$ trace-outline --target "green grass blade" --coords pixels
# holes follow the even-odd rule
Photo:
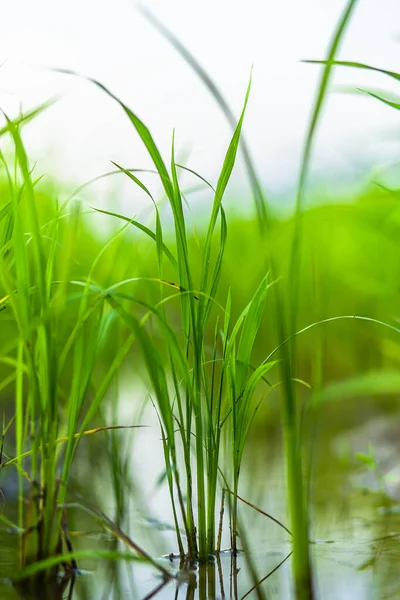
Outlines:
[[[367,70],[386,75],[399,81],[400,79],[400,74],[396,72],[375,67],[363,63],[348,61],[333,60],[329,63],[334,66],[340,66],[358,69]],[[303,60],[302,62],[310,64],[322,64],[326,65],[328,61],[322,60]]]
[[[189,65],[209,91],[222,111],[232,129],[235,130],[237,123],[235,116],[228,103],[216,83],[190,52],[163,23],[162,23],[143,5],[139,3],[138,7],[143,16],[163,35]],[[241,136],[241,147],[252,190],[259,222],[262,229],[266,227],[267,218],[266,203],[260,182],[254,166],[248,146],[243,135]]]
[[[81,75],[73,71],[65,69],[54,69],[58,72],[83,78],[92,83],[104,92],[110,97],[118,103],[130,120],[143,142],[156,167],[166,194],[168,198],[171,198],[173,194],[173,190],[171,181],[163,160],[160,153],[148,128],[130,108],[125,104],[103,84],[92,78]]]
[[[246,93],[243,109],[237,125],[227,151],[225,157],[221,172],[217,184],[213,204],[203,251],[202,266],[202,276],[201,289],[208,293],[210,284],[209,280],[211,245],[213,234],[218,216],[220,212],[222,200],[234,166],[240,139],[244,117],[249,97],[251,86],[251,76]],[[218,270],[213,273],[218,277]],[[211,281],[211,287],[215,287]],[[217,260],[218,263],[222,258]]]
[[[363,91],[370,96],[393,108],[397,109],[395,110],[400,110],[400,103],[389,100],[377,94],[367,90],[361,90]]]
[[[158,239],[156,234],[148,228],[139,222],[135,220],[120,214],[105,210],[96,208],[94,210],[101,213],[118,218],[132,224],[135,227],[142,231],[154,241],[155,241],[157,245]],[[175,269],[177,269],[177,262],[175,258],[166,245],[163,242],[162,247],[163,251],[170,262]]]

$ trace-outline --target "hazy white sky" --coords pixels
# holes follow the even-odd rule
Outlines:
[[[229,127],[208,92],[179,55],[141,15],[131,0],[35,0],[15,0],[2,6],[3,29],[0,53],[0,106],[13,117],[21,105],[25,109],[59,93],[63,98],[24,131],[32,159],[38,160],[38,172],[61,176],[64,181],[78,184],[110,169],[110,159],[129,167],[146,167],[149,162],[135,133],[119,107],[92,85],[84,81],[48,71],[48,66],[72,69],[100,80],[129,105],[149,126],[162,151],[168,159],[172,131],[175,127],[177,148],[180,152],[191,151],[186,164],[215,181],[230,135]],[[165,23],[190,50],[216,81],[239,116],[251,67],[254,63],[252,92],[245,123],[245,131],[259,170],[267,187],[278,190],[290,186],[295,179],[305,130],[314,96],[319,67],[300,63],[301,58],[324,58],[331,33],[345,4],[342,0],[201,0],[144,0],[143,4]],[[314,158],[316,172],[352,174],[365,165],[390,162],[398,150],[398,113],[370,98],[332,92],[327,105]],[[340,58],[364,62],[394,70],[399,70],[400,0],[359,0],[340,53]],[[334,83],[396,90],[395,83],[381,76],[337,68]],[[241,179],[240,165],[236,177]]]

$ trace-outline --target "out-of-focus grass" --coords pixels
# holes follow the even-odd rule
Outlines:
[[[398,230],[400,223],[400,212],[397,198],[382,191],[370,190],[352,202],[347,197],[334,205],[323,206],[324,199],[320,197],[321,205],[303,213],[303,246],[301,272],[296,310],[299,330],[310,323],[310,315],[317,314],[319,319],[342,315],[360,315],[393,322],[398,318],[399,285],[400,267],[399,261]],[[353,322],[344,322],[333,325],[326,324],[298,338],[298,376],[309,378],[315,335],[322,335],[325,339],[323,374],[325,380],[339,377],[383,363],[393,366],[397,364],[396,349],[398,342],[394,334],[379,329],[376,325]],[[260,241],[254,234],[254,223],[230,223],[223,282],[222,286],[232,285],[239,300],[260,276],[263,267],[256,258],[260,255]],[[287,285],[289,258],[289,241],[292,235],[293,219],[289,218],[282,221],[273,220],[270,240],[283,284]],[[263,325],[265,334],[258,342],[258,351],[263,354],[274,337],[274,323],[265,321]],[[292,299],[288,293],[284,301],[290,306]]]
[[[310,317],[318,307],[319,319],[343,315],[360,315],[397,323],[400,292],[400,250],[398,246],[398,231],[400,227],[400,207],[396,196],[372,186],[357,198],[339,197],[337,203],[324,204],[323,196],[316,199],[321,204],[303,212],[304,239],[297,309],[299,330],[310,323]],[[353,321],[322,325],[298,338],[298,376],[306,379],[310,377],[315,335],[322,335],[324,339],[324,353],[323,376],[325,381],[342,377],[380,365],[391,367],[398,365],[398,340],[395,335],[373,324]],[[289,290],[288,276],[290,245],[294,224],[293,218],[272,218],[270,239],[263,242],[258,233],[256,220],[241,219],[238,215],[230,219],[219,292],[218,296],[222,302],[228,289],[232,288],[232,310],[235,317],[251,296],[265,272],[263,243],[271,245],[284,289]],[[124,241],[119,257],[118,269],[126,274],[153,277],[156,270],[156,246],[144,240],[135,252],[135,244],[143,235],[131,230],[133,244]],[[256,357],[260,359],[276,346],[277,340],[274,321],[265,317],[261,326],[262,333],[255,342]],[[144,298],[156,300],[158,293],[156,285],[143,282],[134,284]],[[108,261],[115,260],[111,252],[110,259],[105,257],[98,275],[101,279],[101,269],[112,279],[119,278]],[[201,242],[202,234],[198,228],[187,241],[193,250]],[[128,249],[136,253],[135,262],[125,253]],[[289,308],[292,300],[287,293],[284,301]],[[168,309],[173,320],[174,304],[169,303]],[[210,331],[210,344],[214,332]]]
[[[310,316],[318,305],[320,319],[343,315],[361,315],[397,323],[400,294],[400,250],[398,243],[400,224],[400,207],[397,196],[375,186],[371,186],[356,198],[341,196],[335,204],[330,193],[328,206],[321,195],[313,201],[314,207],[303,212],[304,235],[299,299],[296,307],[299,329],[310,323]],[[232,314],[237,317],[241,309],[250,299],[265,272],[263,244],[270,244],[284,288],[288,289],[289,252],[294,223],[291,217],[270,219],[271,227],[270,239],[263,242],[259,235],[257,220],[242,219],[237,214],[230,219],[218,298],[223,302],[228,290],[232,288]],[[322,335],[325,341],[323,372],[325,381],[339,378],[380,365],[390,367],[398,366],[398,340],[395,335],[374,325],[354,321],[322,325],[298,338],[298,377],[310,378],[315,335]],[[128,278],[157,277],[157,248],[145,235],[128,225],[127,229],[107,247],[92,274],[93,279],[103,288]],[[82,216],[73,252],[71,279],[86,277],[95,258],[107,243],[108,237],[96,228],[96,214]],[[262,359],[277,345],[277,338],[273,320],[265,317],[261,325],[262,334],[255,341],[256,358]],[[159,288],[156,282],[140,280],[131,284],[136,296],[148,302],[159,300]],[[36,195],[40,206],[41,223],[45,226],[54,216],[54,202],[43,187]],[[14,325],[3,313],[1,347],[7,349]],[[188,228],[188,244],[194,251],[202,240],[201,223],[195,231]],[[67,221],[60,220],[60,240],[68,236]],[[174,323],[174,308],[179,311],[179,300],[168,303],[168,310]],[[71,325],[76,317],[76,308],[71,302],[70,313]],[[166,228],[164,235],[168,246],[173,247]],[[115,351],[112,338],[109,342],[110,358]],[[3,186],[2,205],[7,202],[7,191]],[[286,294],[285,301],[289,308],[292,299]],[[177,291],[167,286],[165,292],[173,294]],[[165,263],[165,280],[170,275]],[[210,344],[215,331],[209,331]],[[5,374],[5,366],[0,364],[0,370]]]

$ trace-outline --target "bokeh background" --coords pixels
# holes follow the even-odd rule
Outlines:
[[[168,152],[174,127],[178,154],[186,158],[187,164],[211,180],[216,179],[230,135],[230,130],[214,101],[192,70],[162,36],[142,17],[134,0],[36,1],[23,0],[3,4],[2,16],[5,27],[0,48],[0,107],[11,115],[58,95],[58,102],[25,130],[25,139],[32,160],[40,160],[40,171],[71,188],[110,169],[110,159],[128,167],[146,167],[150,163],[138,138],[126,126],[126,117],[112,101],[86,81],[51,72],[52,68],[71,69],[100,80],[130,106],[149,126],[162,151]],[[254,68],[253,86],[244,128],[256,165],[268,190],[275,195],[290,192],[295,184],[304,137],[321,67],[302,63],[303,59],[324,59],[331,34],[345,3],[341,0],[283,0],[277,2],[206,0],[200,3],[181,0],[144,0],[143,5],[168,27],[194,55],[218,84],[238,116],[240,111],[252,64]],[[343,93],[346,88],[383,88],[395,92],[395,83],[376,74],[337,68],[319,133],[313,159],[313,183],[324,182],[324,186],[349,186],[371,171],[394,162],[399,143],[396,114],[385,106],[362,95]],[[339,54],[340,58],[395,70],[398,65],[400,4],[395,0],[364,0],[358,4]],[[115,187],[115,181],[104,180],[94,188],[97,195]],[[128,204],[132,198],[122,182],[122,191],[113,201]],[[237,189],[244,184],[244,175],[240,167],[235,172],[233,183]]]

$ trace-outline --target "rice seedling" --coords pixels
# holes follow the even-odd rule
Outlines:
[[[275,286],[274,316],[278,331],[278,342],[280,346],[284,434],[289,508],[293,533],[293,571],[297,597],[306,599],[314,597],[309,550],[309,520],[306,493],[304,458],[302,454],[302,435],[298,413],[296,370],[296,353],[297,313],[301,264],[303,199],[315,133],[329,83],[332,65],[344,33],[356,4],[356,0],[350,0],[340,20],[330,46],[326,63],[321,79],[305,143],[297,192],[291,260],[288,276],[289,311],[287,315],[280,284]],[[250,353],[254,339],[246,339],[246,323],[243,327],[245,355],[241,356],[240,347],[227,372],[227,377],[232,387],[230,401],[232,409],[232,431],[234,486],[234,499],[232,548],[236,549],[235,535],[236,523],[238,482],[243,444],[248,431],[246,423],[243,432],[239,430],[238,423],[245,423],[239,407],[247,414],[254,391],[251,379],[248,383],[249,389],[245,388],[249,365]],[[234,120],[232,112],[219,89],[206,72],[179,40],[145,8],[141,6],[141,12],[172,44],[198,75],[213,96],[231,125]],[[266,201],[247,146],[244,142],[242,147],[257,212],[261,234],[267,238],[264,256],[266,268],[270,270],[274,279],[279,277],[273,253],[268,245],[270,229]],[[250,328],[257,332],[261,315],[256,307],[254,315],[249,311]],[[267,362],[254,372],[254,386],[264,374],[262,370],[271,368]],[[260,299],[256,301],[257,293],[253,300],[261,307],[265,300],[262,293]]]
[[[231,509],[231,544],[233,554],[237,553],[237,498],[241,464],[246,438],[261,401],[256,401],[254,393],[260,382],[272,389],[265,375],[277,362],[264,363],[257,368],[251,364],[252,352],[264,310],[267,294],[272,282],[268,273],[236,322],[232,321],[230,293],[223,307],[217,297],[227,232],[226,220],[222,201],[236,158],[244,116],[250,90],[249,84],[242,113],[233,134],[215,190],[210,184],[213,200],[203,245],[195,250],[200,253],[200,271],[195,274],[189,244],[182,192],[175,161],[174,138],[171,149],[171,163],[169,172],[148,129],[133,111],[98,82],[92,81],[116,101],[124,111],[144,143],[153,161],[173,216],[175,240],[173,250],[166,245],[159,210],[151,192],[133,172],[116,165],[127,176],[149,197],[155,208],[156,225],[154,232],[128,217],[104,210],[99,211],[125,221],[138,228],[155,242],[159,277],[152,279],[160,284],[160,301],[154,306],[142,304],[148,311],[140,320],[127,305],[136,299],[121,289],[133,284],[136,278],[130,278],[108,288],[105,293],[106,301],[122,320],[141,347],[160,423],[166,468],[165,476],[168,483],[180,555],[191,560],[207,561],[217,550],[216,533],[216,506],[219,478],[234,494]],[[220,457],[221,441],[224,431],[229,439],[231,457],[230,476],[223,475]],[[168,304],[180,298],[181,325],[178,330],[169,323]],[[163,340],[155,342],[145,326],[151,316]],[[214,333],[210,346],[206,341],[212,318],[214,322]],[[179,294],[164,296],[164,289],[176,288]],[[186,548],[181,535],[181,524],[185,532]],[[179,452],[182,456],[183,468],[179,465]],[[169,262],[167,279],[165,262]]]
[[[13,170],[9,168],[3,154],[1,158],[7,174],[10,200],[2,210],[1,218],[3,222],[0,270],[2,320],[10,323],[12,334],[3,344],[2,353],[12,371],[5,384],[14,390],[15,415],[12,420],[15,433],[15,458],[8,457],[3,450],[1,470],[14,467],[17,471],[19,492],[17,522],[11,526],[18,536],[19,548],[19,571],[14,578],[15,585],[25,597],[41,592],[43,597],[60,597],[68,584],[72,585],[78,569],[68,533],[68,514],[67,491],[72,466],[81,437],[105,430],[101,428],[88,430],[89,423],[97,413],[108,388],[132,344],[132,337],[124,340],[113,359],[103,370],[103,375],[99,377],[95,368],[100,360],[104,360],[109,337],[115,327],[115,315],[108,308],[103,290],[94,283],[90,274],[86,280],[74,281],[71,276],[74,259],[74,248],[80,224],[78,204],[73,205],[68,213],[57,207],[50,221],[41,223],[43,210],[36,194],[36,185],[20,132],[21,124],[41,111],[37,110],[14,121],[7,118],[7,124],[2,133],[11,135],[15,150]],[[144,551],[124,536],[116,524],[114,533],[136,552],[136,557],[154,562]],[[104,515],[99,515],[106,527],[113,525]],[[3,438],[9,434],[11,422],[3,430]],[[28,487],[28,499],[23,491]],[[160,566],[166,578],[168,572]],[[2,514],[1,519],[11,525]]]

